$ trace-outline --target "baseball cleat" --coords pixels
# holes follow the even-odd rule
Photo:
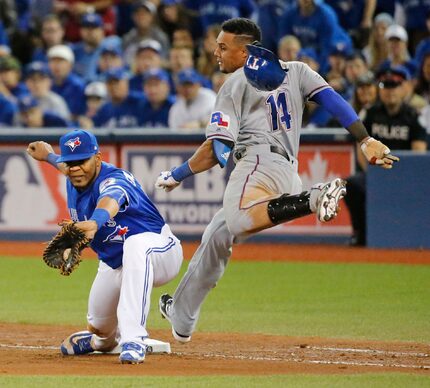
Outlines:
[[[143,362],[145,358],[146,352],[146,346],[142,344],[135,342],[127,342],[122,345],[122,350],[120,354],[119,359],[122,364],[138,364]]]
[[[71,335],[63,341],[60,347],[61,353],[64,355],[81,355],[91,353],[95,351],[92,342],[92,338],[93,334],[88,331],[81,331],[83,332],[78,332]]]
[[[167,320],[171,323],[170,316],[170,309],[173,302],[173,298],[168,294],[162,294],[159,300],[159,310],[163,318]],[[172,325],[172,334],[175,340],[181,343],[186,343],[190,341],[191,340],[191,336],[187,336],[177,333],[173,327]]]
[[[318,197],[317,204],[317,215],[318,219],[322,222],[326,222],[331,220],[336,217],[339,207],[339,202],[346,194],[346,181],[339,178],[337,178],[332,181],[327,183],[321,188],[321,192]]]

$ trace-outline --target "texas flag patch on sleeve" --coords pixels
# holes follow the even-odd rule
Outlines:
[[[228,115],[220,111],[218,111],[213,113],[212,113],[211,117],[210,124],[216,124],[221,127],[228,128],[229,126],[230,119]]]

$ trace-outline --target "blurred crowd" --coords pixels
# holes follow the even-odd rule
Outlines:
[[[221,23],[232,17],[247,17],[257,21],[263,32],[263,45],[274,51],[285,61],[303,61],[323,76],[360,113],[380,102],[380,88],[395,89],[401,101],[414,109],[421,125],[430,133],[430,1],[416,0],[142,0],[0,0],[0,126],[65,127],[78,125],[87,129],[99,127],[121,128],[134,127],[159,128],[166,127],[185,132],[203,131],[213,106],[216,94],[228,75],[219,72],[213,53]],[[307,104],[304,124],[309,127],[340,127],[328,113],[316,105]]]

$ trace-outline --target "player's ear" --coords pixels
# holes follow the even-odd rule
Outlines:
[[[95,159],[97,167],[100,167],[102,162],[102,156],[100,152],[99,151],[96,155],[95,153]]]

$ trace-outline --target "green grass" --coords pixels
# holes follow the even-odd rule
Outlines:
[[[299,336],[317,336],[339,338],[430,342],[430,266],[383,265],[369,264],[344,264],[231,262],[218,286],[212,291],[203,307],[197,330],[215,332],[247,332]],[[84,261],[70,277],[63,277],[55,270],[48,268],[41,260],[3,257],[2,261],[2,272],[0,286],[0,321],[7,322],[85,325],[88,293],[98,264],[95,260]],[[167,323],[161,319],[156,311],[158,297],[163,292],[173,292],[180,276],[173,283],[154,290],[148,328],[168,328]]]
[[[174,388],[181,387],[221,387],[225,388],[280,387],[293,387],[298,388],[305,387],[326,388],[363,387],[369,388],[382,387],[380,388],[428,387],[430,382],[428,377],[415,375],[401,374],[379,375],[369,374],[361,375],[294,375],[272,376],[220,376],[174,377],[153,377],[149,376],[139,377],[116,377],[112,376],[100,377],[86,377],[64,376],[60,377],[48,376],[14,377],[0,377],[0,384],[3,388],[30,387],[56,388],[61,387],[87,387],[98,388],[113,387],[134,388],[143,387],[147,388],[152,387]]]

